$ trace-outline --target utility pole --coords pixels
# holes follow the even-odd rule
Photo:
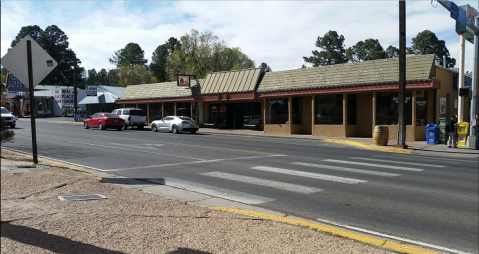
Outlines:
[[[471,123],[476,120],[475,119],[475,114],[477,114],[477,95],[476,97],[478,87],[479,85],[477,81],[478,79],[478,73],[477,73],[479,68],[478,64],[479,60],[479,38],[478,34],[475,34],[474,39],[474,56],[473,65],[474,67],[472,73],[473,71],[472,80],[472,97],[470,110],[471,114]],[[470,129],[469,136],[467,140],[470,148],[473,148],[475,144],[475,131],[472,127],[472,124],[470,124]],[[476,16],[475,21],[475,26],[479,28],[479,16]],[[479,122],[476,122],[476,126],[479,126]]]
[[[76,69],[77,61],[76,54],[74,54],[74,76],[73,80],[74,88],[74,121],[76,122],[78,121],[77,104],[77,94],[76,77]]]
[[[406,134],[405,111],[405,104],[406,82],[406,25],[406,5],[405,1],[399,1],[399,86],[398,95],[399,99],[398,104],[398,124],[399,144],[393,147],[407,149],[406,140]]]
[[[458,90],[459,92],[461,88],[464,88],[464,77],[465,59],[464,61],[465,55],[465,32],[461,32],[460,35],[460,50],[459,61],[458,86]],[[458,94],[458,118],[457,123],[463,122],[464,108],[464,102],[463,97]]]

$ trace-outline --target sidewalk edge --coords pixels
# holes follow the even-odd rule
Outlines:
[[[345,144],[363,148],[365,149],[372,150],[388,152],[399,153],[411,154],[414,152],[413,150],[396,148],[386,147],[374,146],[365,144],[358,142],[345,140],[333,139],[323,139],[324,142],[337,143]]]
[[[53,160],[44,158],[40,156],[38,156],[39,162],[45,162],[54,165],[66,168],[80,172],[94,178],[103,182],[113,183],[111,182],[113,181],[108,180],[96,175],[89,172],[78,167],[68,164]],[[1,149],[4,150],[10,153],[13,153],[24,157],[28,157],[28,155],[23,153],[4,148]]]
[[[304,220],[288,218],[283,216],[274,215],[258,212],[253,211],[230,208],[222,207],[208,207],[211,209],[228,212],[245,215],[252,216],[295,225],[302,226],[306,226],[310,228],[315,230],[332,234],[337,236],[346,238],[388,249],[405,253],[416,254],[437,254],[438,252],[431,251],[415,247],[408,246],[403,244],[396,243],[389,241],[379,239],[369,236],[351,232],[324,225],[312,223]]]

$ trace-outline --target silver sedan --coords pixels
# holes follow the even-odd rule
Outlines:
[[[197,123],[192,119],[188,117],[184,116],[168,116],[160,120],[156,120],[151,123],[151,130],[155,132],[159,131],[170,132],[177,134],[183,131],[188,131],[192,134],[194,134],[198,131],[199,127],[198,123]]]

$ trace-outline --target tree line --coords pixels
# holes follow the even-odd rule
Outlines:
[[[385,49],[381,45],[377,39],[372,38],[357,42],[356,44],[346,49],[344,43],[345,39],[343,35],[339,35],[336,31],[329,31],[323,36],[318,36],[315,46],[321,49],[321,51],[316,50],[312,51],[313,56],[303,57],[304,61],[312,64],[314,67],[319,66],[364,61],[398,57],[399,55],[399,49],[391,45]],[[435,34],[428,30],[424,30],[412,39],[411,47],[406,48],[406,54],[435,54],[435,59],[443,67],[443,56],[446,56],[446,68],[453,68],[455,64],[456,60],[450,57],[450,53],[445,45],[445,41],[439,40]],[[305,68],[304,64],[302,67]]]
[[[84,89],[88,85],[104,85],[125,87],[129,85],[175,81],[177,74],[185,74],[196,75],[197,79],[205,78],[208,73],[212,72],[236,70],[255,67],[255,62],[238,47],[230,47],[210,31],[200,32],[194,29],[179,38],[171,37],[156,48],[152,54],[150,62],[145,58],[144,50],[136,43],[130,41],[125,47],[115,51],[108,60],[115,67],[107,71],[104,67],[98,71],[94,69],[86,70],[81,66],[81,61],[69,46],[68,37],[58,26],[52,25],[43,30],[38,25],[22,27],[18,34],[11,44],[12,49],[24,36],[29,35],[57,61],[59,65],[40,83],[47,85],[72,86],[75,78],[78,88]],[[329,31],[323,36],[318,36],[315,44],[320,50],[312,50],[312,56],[302,58],[307,63],[311,63],[314,67],[319,66],[380,59],[398,57],[400,51],[392,45],[385,49],[381,45],[377,39],[368,39],[358,42],[349,48],[345,48],[343,35],[339,35],[336,31]],[[407,48],[407,54],[435,54],[438,62],[442,65],[443,56],[446,56],[447,67],[452,68],[455,64],[455,59],[451,58],[444,41],[438,39],[432,31],[425,30],[412,39],[412,46]],[[259,66],[263,72],[272,71],[271,67],[263,61]],[[2,80],[7,70],[2,68]],[[307,68],[303,63],[302,68]]]

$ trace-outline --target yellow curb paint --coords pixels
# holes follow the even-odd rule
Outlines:
[[[39,157],[39,159],[38,157],[39,162],[43,162],[43,164],[47,163],[54,166],[58,166],[68,168],[82,173],[94,178],[103,182],[111,183],[112,181],[103,178],[99,176],[93,174],[80,168],[67,164]],[[26,158],[26,159],[30,156],[25,154],[13,151],[3,148],[1,149],[8,152],[8,153],[12,153]]]
[[[385,147],[381,147],[369,145],[358,142],[345,140],[331,139],[323,139],[324,142],[338,143],[350,145],[359,147],[364,148],[370,150],[374,150],[388,152],[401,153],[412,154],[413,150]]]
[[[369,244],[375,245],[396,251],[405,253],[418,254],[438,254],[440,253],[409,246],[388,241],[379,239],[372,237],[335,228],[318,224],[316,224],[303,220],[297,219],[293,219],[281,216],[273,215],[259,212],[229,208],[221,207],[208,207],[211,209],[229,212],[272,220],[301,226],[306,226],[312,229],[336,235],[342,237],[355,240]]]

